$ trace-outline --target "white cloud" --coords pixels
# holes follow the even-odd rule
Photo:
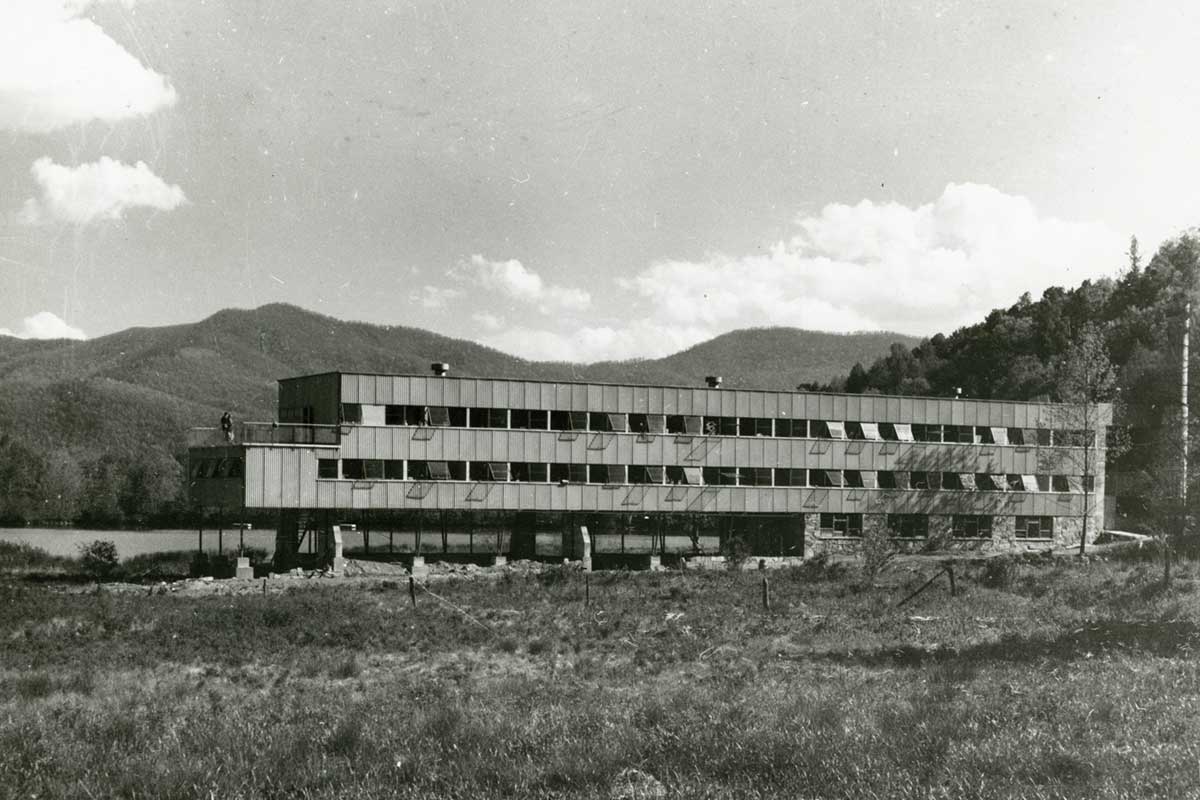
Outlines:
[[[475,278],[487,289],[500,292],[514,300],[535,305],[543,313],[569,312],[586,310],[591,304],[591,295],[586,291],[546,284],[538,274],[528,269],[519,260],[491,261],[476,253],[471,257],[470,262],[459,270],[460,278]]]
[[[81,225],[100,219],[120,219],[128,208],[140,207],[168,211],[187,201],[180,187],[166,183],[152,172],[143,161],[131,166],[103,156],[96,162],[71,167],[55,164],[50,158],[44,157],[33,163],[32,172],[40,188],[40,197],[27,199],[18,217],[24,224],[36,224],[52,221],[63,221]]]
[[[0,129],[30,132],[46,132],[95,119],[110,122],[143,115],[176,103],[176,92],[162,75],[148,68],[104,32],[94,21],[81,17],[91,0],[3,0],[0,4]],[[123,0],[122,5],[130,8],[132,0]]]
[[[979,184],[950,184],[934,202],[914,207],[890,203],[829,204],[817,214],[797,217],[795,235],[755,255],[733,256],[716,254],[697,261],[669,260],[656,262],[617,284],[632,296],[614,297],[614,315],[602,324],[569,332],[520,327],[484,336],[485,343],[528,358],[581,361],[666,355],[733,329],[773,325],[832,331],[889,330],[924,336],[981,321],[990,309],[1012,305],[1024,291],[1038,295],[1049,285],[1074,286],[1086,279],[1106,275],[1122,264],[1126,240],[1100,225],[1042,217],[1028,200]],[[496,273],[509,276],[513,285],[533,285],[520,269],[491,266]]]
[[[1102,226],[1040,217],[1027,199],[978,184],[949,184],[936,202],[916,207],[862,201],[856,205],[830,204],[817,215],[798,217],[796,236],[773,245],[767,253],[735,257],[714,255],[700,261],[661,261],[621,284],[642,298],[656,322],[700,324],[713,333],[757,325],[783,325],[834,331],[885,329],[924,335],[979,321],[991,308],[1011,305],[1024,290],[1037,294],[1048,285],[1075,285],[1086,278],[1109,274],[1120,262],[1125,240]]]
[[[425,285],[416,300],[425,310],[442,310],[448,307],[450,302],[461,297],[463,293],[459,289],[437,287],[432,285]]]
[[[23,339],[68,339],[83,340],[87,338],[86,334],[80,329],[70,325],[53,313],[46,311],[41,311],[23,320],[20,328],[16,331],[6,328],[0,328],[0,335],[7,336],[12,336]]]
[[[471,315],[472,320],[485,330],[494,331],[501,329],[504,323],[504,319],[492,313],[484,312],[478,312]]]
[[[481,343],[528,359],[588,363],[605,360],[618,360],[661,356],[681,350],[712,335],[706,328],[636,321],[628,325],[613,324],[581,327],[570,333],[562,333],[554,330],[523,327],[511,328],[478,338]]]

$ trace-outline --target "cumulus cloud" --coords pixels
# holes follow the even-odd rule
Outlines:
[[[1028,200],[979,184],[951,184],[931,203],[913,207],[892,203],[829,204],[818,213],[798,216],[793,235],[757,253],[742,256],[715,254],[699,260],[662,260],[617,283],[626,294],[614,298],[613,314],[601,324],[568,332],[553,329],[519,328],[484,335],[486,343],[525,357],[587,362],[603,359],[664,356],[730,330],[771,324],[829,331],[890,330],[917,335],[930,335],[982,320],[990,309],[1012,305],[1026,290],[1036,295],[1050,285],[1070,286],[1106,274],[1123,262],[1124,238],[1099,225],[1042,217]],[[491,268],[518,286],[531,284],[521,270]]]
[[[784,325],[834,331],[885,329],[923,335],[975,322],[994,307],[1011,305],[1024,290],[1036,293],[1052,284],[1070,285],[1109,272],[1120,260],[1124,240],[1101,225],[1070,222],[1039,216],[1029,200],[978,184],[949,184],[935,202],[915,207],[862,201],[856,205],[829,204],[819,214],[798,217],[795,235],[759,254],[736,257],[715,255],[699,261],[660,261],[621,283],[644,301],[660,323],[699,323],[714,333],[754,325]]]
[[[40,133],[92,120],[114,121],[145,115],[176,102],[176,93],[165,77],[148,68],[104,32],[95,22],[82,17],[91,0],[3,0],[0,4],[0,129]],[[132,6],[131,0],[123,0],[122,5]]]
[[[465,277],[476,278],[485,289],[499,292],[514,300],[534,305],[543,313],[585,311],[591,304],[591,294],[582,290],[551,285],[544,282],[540,275],[528,269],[519,260],[495,261],[489,260],[476,253],[462,269]]]
[[[46,156],[34,162],[32,173],[40,189],[40,196],[26,200],[18,218],[25,224],[37,224],[53,221],[62,221],[80,225],[103,219],[120,219],[128,209],[138,207],[169,211],[187,202],[181,187],[168,184],[152,172],[143,161],[131,166],[103,156],[96,162],[70,167],[57,164]]]
[[[442,310],[448,307],[451,301],[458,299],[463,295],[462,291],[452,288],[443,288],[432,285],[425,285],[416,299],[422,308],[429,310]]]
[[[87,338],[86,334],[80,329],[70,325],[55,314],[47,311],[41,311],[23,320],[20,328],[16,331],[6,328],[0,328],[0,335],[7,336],[12,336],[23,339],[66,339],[83,340]]]

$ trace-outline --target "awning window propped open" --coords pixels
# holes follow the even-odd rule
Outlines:
[[[576,431],[586,431],[588,428],[588,413],[584,411],[570,411],[568,418],[569,430]]]
[[[1008,487],[1006,475],[1002,474],[994,474],[986,476],[991,482],[993,491],[1006,491]]]
[[[871,470],[864,470],[860,472],[863,488],[873,489],[878,488],[878,475],[877,471]]]
[[[913,442],[914,438],[911,424],[894,423],[894,427],[897,435],[897,439],[902,442]]]
[[[664,474],[665,468],[662,466],[646,466],[645,468],[649,483],[656,484],[660,484],[664,483]]]
[[[826,423],[830,438],[837,439],[846,439],[845,423],[841,422],[830,421]]]
[[[647,416],[647,432],[652,433],[663,433],[665,430],[666,419],[665,415],[660,415],[656,414]]]
[[[689,435],[700,435],[703,428],[702,423],[703,421],[701,416],[696,416],[688,415],[683,418],[685,433]]]
[[[432,480],[451,480],[451,475],[447,461],[431,461],[427,463],[429,473]]]
[[[684,482],[689,485],[703,485],[702,470],[698,467],[684,467],[683,472]]]
[[[1008,437],[1008,428],[1004,427],[991,427],[990,429],[994,445],[1005,445],[1009,444]]]
[[[1021,477],[1022,486],[1024,491],[1031,492],[1035,492],[1039,491],[1038,483],[1035,475],[1023,475]]]
[[[490,474],[490,479],[494,481],[508,481],[510,472],[509,465],[507,462],[489,462],[488,467]]]
[[[841,470],[826,470],[825,473],[829,486],[834,487],[843,487],[846,485],[844,476]]]
[[[877,441],[882,439],[878,423],[862,422],[861,427],[864,439],[869,440]]]
[[[435,406],[430,406],[427,410],[427,424],[433,426],[450,426],[450,421],[449,409],[447,407]]]
[[[607,416],[610,429],[616,432],[624,432],[628,430],[627,422],[627,418],[625,414],[617,413],[609,413]]]
[[[1069,475],[1067,479],[1069,491],[1073,493],[1083,493],[1084,489],[1083,476]]]

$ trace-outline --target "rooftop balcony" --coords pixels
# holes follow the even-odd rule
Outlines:
[[[234,425],[232,440],[227,439],[219,427],[194,427],[187,431],[187,447],[217,447],[232,444],[318,445],[339,445],[342,432],[341,427],[336,425],[285,424],[270,422],[241,422]]]

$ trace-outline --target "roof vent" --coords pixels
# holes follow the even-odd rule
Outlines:
[[[444,376],[450,371],[450,364],[442,362],[435,362],[430,365],[430,367],[434,375],[439,376]]]
[[[720,388],[722,381],[722,376],[707,376],[705,380],[707,384],[710,388]]]

